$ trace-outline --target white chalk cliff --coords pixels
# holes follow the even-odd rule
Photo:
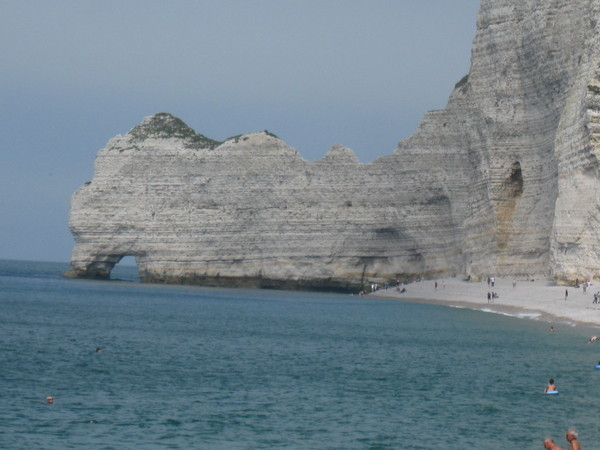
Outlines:
[[[394,154],[362,165],[350,149],[336,145],[319,161],[309,162],[268,131],[244,135],[219,143],[206,138],[165,112],[148,118],[124,136],[115,136],[97,156],[93,180],[73,194],[69,224],[76,243],[68,276],[106,278],[122,256],[134,255],[144,281],[232,286],[357,290],[367,283],[455,274],[479,278],[492,274],[499,276],[553,276],[559,281],[600,278],[600,34],[600,0],[482,0],[468,75],[457,83],[445,109],[428,113],[413,136],[400,142]]]

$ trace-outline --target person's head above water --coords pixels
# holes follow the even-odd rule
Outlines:
[[[554,384],[554,379],[552,378],[549,379],[549,384]]]

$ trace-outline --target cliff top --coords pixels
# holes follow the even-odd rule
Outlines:
[[[161,112],[152,116],[144,118],[142,122],[129,131],[128,136],[136,141],[141,141],[148,138],[178,138],[186,141],[186,147],[191,148],[214,148],[221,144],[221,142],[213,140],[195,131],[180,119],[168,113]]]

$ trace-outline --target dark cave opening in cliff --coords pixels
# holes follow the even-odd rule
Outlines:
[[[112,280],[116,280],[136,282],[140,281],[139,273],[139,269],[134,255],[124,255],[120,260],[113,268],[110,273],[110,277]]]

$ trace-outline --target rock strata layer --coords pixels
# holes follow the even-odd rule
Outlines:
[[[242,135],[220,143],[202,136],[171,115],[163,112],[148,118],[124,136],[115,136],[97,156],[93,180],[73,194],[69,224],[76,242],[68,276],[106,278],[122,256],[134,255],[143,281],[210,285],[308,289],[361,290],[367,283],[461,274],[476,279],[492,274],[499,276],[554,276],[559,282],[600,278],[600,213],[598,156],[600,151],[600,41],[597,21],[600,16],[600,0],[483,0],[479,12],[469,74],[457,83],[444,110],[428,113],[413,136],[400,142],[394,154],[362,165],[350,149],[334,145],[322,159],[308,163],[294,149],[268,131]]]

